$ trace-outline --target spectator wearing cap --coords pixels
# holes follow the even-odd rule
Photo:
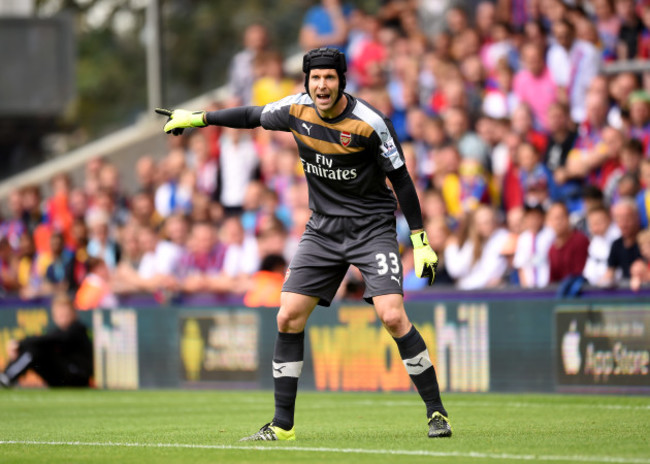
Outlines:
[[[549,283],[559,283],[568,278],[574,278],[582,275],[588,254],[589,240],[584,234],[574,229],[571,225],[569,218],[569,212],[567,208],[563,203],[555,202],[550,207],[547,214],[547,221],[549,226],[555,234],[555,238],[549,250],[549,260],[550,270]]]
[[[526,204],[524,218],[524,229],[517,239],[513,262],[513,267],[517,270],[521,287],[526,288],[542,288],[548,285],[550,275],[549,256],[549,251],[555,237],[553,230],[544,226],[546,210],[539,204]]]

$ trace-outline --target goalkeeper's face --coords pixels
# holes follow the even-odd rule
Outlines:
[[[335,69],[311,69],[310,74],[308,87],[310,96],[314,102],[316,107],[321,115],[327,118],[336,117],[335,108],[339,91],[339,78]]]

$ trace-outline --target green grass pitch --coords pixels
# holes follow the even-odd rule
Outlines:
[[[428,439],[423,407],[417,394],[371,394],[300,392],[297,406],[297,442],[239,443],[239,438],[254,432],[272,417],[273,396],[271,392],[183,391],[0,390],[0,463],[304,463],[477,463],[611,463],[650,464],[650,397],[602,396],[459,394],[444,394],[454,429],[454,437],[447,439]]]

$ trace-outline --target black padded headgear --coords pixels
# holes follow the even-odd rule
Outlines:
[[[306,53],[303,58],[303,71],[305,74],[305,89],[308,95],[310,90],[308,86],[310,71],[312,69],[335,69],[339,78],[339,91],[335,104],[342,97],[346,84],[345,72],[347,71],[346,55],[335,48],[320,48],[314,49]]]

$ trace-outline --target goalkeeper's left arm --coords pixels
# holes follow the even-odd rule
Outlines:
[[[179,109],[172,110],[156,108],[155,112],[169,117],[163,129],[167,134],[180,135],[185,128],[196,127],[204,127],[208,125],[213,125],[245,129],[251,129],[261,125],[262,106],[243,106],[232,108],[208,112],[200,111],[195,112]]]
[[[428,278],[428,284],[431,285],[435,279],[435,274],[438,262],[438,258],[434,250],[430,247],[426,233],[423,227],[422,216],[419,201],[415,187],[405,165],[387,174],[390,180],[403,213],[409,225],[411,232],[410,238],[414,248],[414,268],[417,278]]]

